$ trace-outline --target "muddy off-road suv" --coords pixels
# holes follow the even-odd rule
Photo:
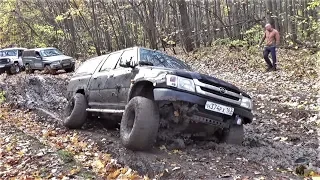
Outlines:
[[[243,125],[252,122],[253,116],[251,111],[253,107],[251,97],[233,85],[211,76],[193,72],[189,66],[182,61],[161,52],[139,47],[133,47],[93,58],[86,61],[79,67],[71,79],[68,86],[68,104],[66,110],[66,117],[63,122],[67,128],[81,128],[88,117],[98,116],[111,122],[117,119],[112,117],[121,117],[120,130],[121,141],[126,148],[137,150],[145,150],[153,146],[159,132],[166,131],[175,134],[189,134],[210,137],[215,137],[221,142],[234,143],[238,144],[242,142],[244,134]]]

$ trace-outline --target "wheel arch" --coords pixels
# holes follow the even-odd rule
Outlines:
[[[153,92],[154,87],[152,81],[142,80],[137,82],[130,88],[127,100],[128,103],[133,97],[137,96],[141,96],[150,99],[154,99]]]
[[[85,95],[85,90],[81,88],[79,90],[78,88],[75,92],[75,93],[79,93]]]

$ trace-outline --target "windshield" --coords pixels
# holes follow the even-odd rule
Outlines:
[[[53,48],[54,49],[49,49],[41,50],[40,53],[42,57],[48,57],[53,56],[62,55],[63,53],[57,49]]]
[[[153,66],[163,67],[175,69],[180,69],[191,70],[191,69],[187,64],[182,61],[178,59],[160,52],[146,49],[140,49],[140,62],[142,62],[141,64],[151,64],[151,62]]]
[[[6,56],[17,56],[17,50],[2,50],[4,51],[0,51],[0,55],[1,57]]]

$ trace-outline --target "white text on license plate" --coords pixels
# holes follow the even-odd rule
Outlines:
[[[229,107],[215,103],[207,101],[205,105],[205,109],[216,112],[232,116],[234,111],[234,108],[230,107]]]

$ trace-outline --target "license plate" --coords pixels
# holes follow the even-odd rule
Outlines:
[[[71,64],[69,63],[64,63],[63,66],[69,66]]]
[[[223,114],[229,115],[232,116],[234,111],[234,108],[225,106],[220,104],[215,103],[207,101],[205,105],[205,109],[208,110],[216,112]]]

